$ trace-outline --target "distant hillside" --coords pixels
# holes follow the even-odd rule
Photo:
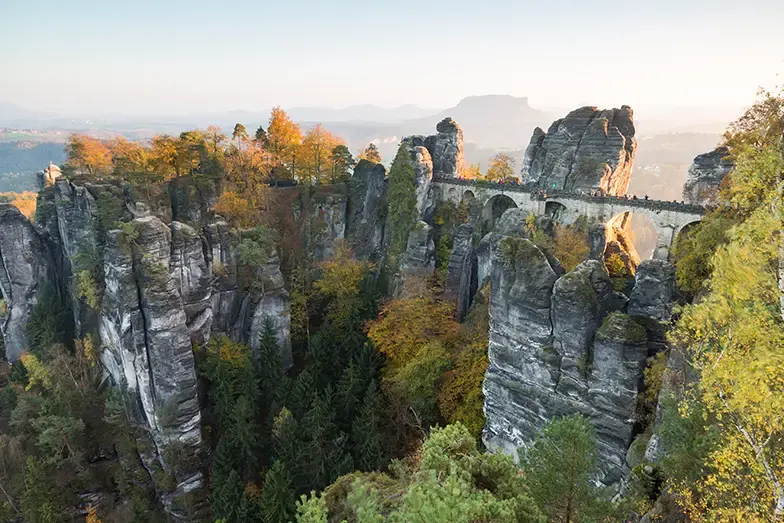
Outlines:
[[[295,120],[306,122],[364,122],[387,123],[397,123],[412,119],[424,117],[436,113],[438,109],[426,109],[410,104],[391,108],[384,108],[374,105],[357,105],[339,109],[312,107],[294,107],[287,110],[288,114]]]
[[[0,142],[0,192],[19,192],[29,190],[36,190],[36,184],[35,173],[45,168],[51,161],[56,164],[60,164],[65,161],[65,153],[62,143],[40,143],[36,144],[26,141],[18,142]]]

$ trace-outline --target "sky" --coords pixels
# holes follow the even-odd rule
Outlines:
[[[531,1],[288,0],[269,1],[137,0],[0,0],[0,101],[62,114],[180,114],[237,110],[263,111],[274,105],[342,107],[357,104],[395,105],[414,104],[429,108],[447,108],[469,95],[496,94],[526,95],[537,108],[567,108],[586,104],[654,109],[741,107],[751,102],[757,87],[784,83],[784,0],[655,0],[639,1],[569,0]]]

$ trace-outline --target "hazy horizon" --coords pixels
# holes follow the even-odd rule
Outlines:
[[[648,5],[598,1],[589,6],[575,0],[547,5],[529,2],[487,2],[481,6],[462,0],[421,4],[407,0],[382,5],[346,0],[338,6],[309,1],[299,2],[296,10],[285,4],[265,2],[236,2],[229,5],[196,1],[112,3],[82,0],[66,3],[43,0],[0,5],[0,101],[34,110],[68,114],[130,114],[161,115],[241,111],[260,112],[273,106],[338,108],[368,104],[386,107],[409,105],[435,109],[452,107],[466,96],[489,93],[528,97],[534,108],[568,108],[582,105],[615,106],[627,104],[639,111],[678,107],[712,108],[743,107],[752,102],[756,88],[780,82],[784,36],[779,27],[784,14],[784,3],[771,1],[666,1]]]

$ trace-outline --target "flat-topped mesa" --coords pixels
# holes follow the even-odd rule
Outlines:
[[[716,203],[716,199],[720,185],[726,176],[734,167],[734,163],[728,156],[729,152],[727,148],[722,146],[717,148],[710,152],[696,156],[688,171],[687,178],[683,190],[683,201],[690,204],[708,205]]]
[[[463,169],[464,165],[464,148],[463,133],[458,123],[448,116],[436,125],[437,134],[427,136],[419,135],[408,136],[402,140],[412,148],[422,146],[426,148],[432,161],[432,168],[433,176],[439,178],[456,178]]]
[[[546,190],[552,189],[592,193],[600,189],[604,194],[617,195],[625,194],[629,184],[637,143],[632,109],[625,105],[618,109],[600,110],[596,107],[586,106],[570,112],[567,116],[554,122],[546,133],[540,128],[536,128],[526,151],[521,175],[525,184]]]

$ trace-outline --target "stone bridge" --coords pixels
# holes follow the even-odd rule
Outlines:
[[[504,211],[511,207],[522,208],[536,215],[551,215],[563,223],[571,223],[581,215],[594,222],[603,223],[608,228],[626,225],[632,214],[646,216],[656,229],[657,242],[653,257],[657,259],[667,259],[673,242],[686,227],[701,220],[706,211],[704,207],[697,205],[646,199],[629,199],[610,196],[593,196],[581,193],[558,191],[543,192],[519,185],[450,178],[433,178],[432,183],[436,199],[458,203],[465,200],[482,207],[482,226],[485,231],[491,230]]]

